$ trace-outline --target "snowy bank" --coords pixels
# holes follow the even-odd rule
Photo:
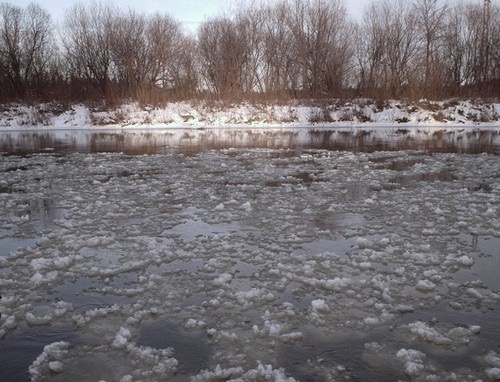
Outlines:
[[[376,101],[360,99],[351,102],[331,101],[309,102],[305,103],[291,102],[284,104],[253,104],[245,103],[229,105],[215,102],[179,102],[169,103],[162,107],[142,106],[136,103],[124,104],[116,108],[98,109],[79,104],[71,105],[64,105],[52,103],[32,105],[8,104],[0,107],[0,129],[5,130],[57,128],[118,127],[158,127],[162,128],[177,127],[193,128],[216,127],[282,127],[377,126],[398,125],[425,126],[498,126],[500,119],[500,103],[484,103],[480,101],[460,101],[456,100],[436,102],[423,100],[414,102],[386,101]]]

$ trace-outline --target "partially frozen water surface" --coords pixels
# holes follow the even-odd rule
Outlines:
[[[75,139],[73,149],[21,148],[12,135],[0,163],[0,362],[1,381],[140,381],[219,381],[223,380],[374,381],[401,380],[428,381],[488,381],[500,378],[500,252],[500,166],[497,134],[490,130],[489,147],[481,134],[453,138],[454,149],[437,150],[429,134],[399,131],[398,136],[412,137],[415,147],[400,147],[387,135],[383,145],[334,148],[335,132],[326,136],[299,130],[296,134],[246,135],[245,140],[232,132],[182,137],[192,142],[188,149],[171,141],[176,133],[146,136],[155,146],[144,151],[122,140],[122,150],[95,150],[98,141]],[[232,135],[234,146],[223,140]],[[309,133],[309,145],[300,137]],[[21,142],[37,140],[31,134]]]

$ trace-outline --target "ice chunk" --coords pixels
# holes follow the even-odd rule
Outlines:
[[[491,351],[484,357],[485,361],[488,365],[496,368],[500,368],[500,357],[496,352],[492,351]]]
[[[396,355],[397,359],[404,364],[405,372],[407,376],[412,377],[417,377],[421,375],[424,369],[423,361],[425,358],[425,354],[419,351],[411,349],[405,349],[403,348],[398,351]]]
[[[260,300],[267,301],[271,301],[275,299],[275,297],[272,293],[268,292],[264,289],[251,288],[253,289],[246,291],[237,292],[235,295],[237,299],[240,304],[246,304]]]
[[[51,371],[55,373],[60,373],[64,371],[64,366],[62,362],[58,361],[51,361],[53,362],[49,362],[48,366]]]
[[[417,321],[408,325],[410,332],[416,335],[429,342],[432,342],[438,345],[447,345],[451,344],[451,340],[445,337],[435,329],[423,322]]]
[[[372,242],[368,239],[367,238],[359,237],[356,241],[357,246],[361,249],[369,248],[372,246]]]
[[[193,318],[189,319],[188,319],[184,326],[189,329],[200,328],[202,328],[206,326],[206,324],[204,321],[200,320],[192,319]]]
[[[278,382],[296,382],[295,378],[287,377],[283,369],[277,369],[279,370],[274,369],[272,365],[264,365],[259,363],[256,369],[247,371],[242,377],[242,381],[251,380],[262,380]]]
[[[302,340],[303,336],[302,332],[291,332],[293,333],[289,333],[280,335],[280,339],[285,342],[293,342]]]
[[[218,285],[222,285],[227,284],[231,281],[233,277],[231,274],[227,273],[222,273],[224,274],[220,274],[215,280],[214,278],[214,284]]]
[[[470,329],[461,327],[451,329],[447,334],[447,335],[454,343],[459,344],[466,344],[470,343],[474,334]]]
[[[42,283],[44,279],[43,275],[39,272],[36,272],[31,278],[30,280],[35,286],[40,284]]]
[[[46,368],[52,370],[50,365],[56,369],[52,371],[59,372],[58,371],[59,369],[63,369],[62,364],[60,361],[68,352],[70,346],[69,342],[61,341],[59,342],[55,342],[45,346],[43,351],[29,367],[29,372],[31,377],[31,381],[35,382],[45,380],[44,376]]]
[[[235,378],[239,377],[243,374],[244,370],[240,367],[230,368],[226,369],[222,369],[220,365],[217,365],[214,371],[206,370],[191,378],[191,382],[207,382],[217,380],[226,380]]]
[[[497,213],[495,208],[488,208],[488,210],[483,214],[487,217],[496,217]]]
[[[405,314],[414,312],[414,310],[413,306],[403,304],[399,304],[401,305],[397,305],[394,309],[396,309],[394,310],[402,314]]]
[[[473,288],[468,288],[467,290],[466,288],[466,293],[470,296],[480,300],[481,299],[485,298],[484,297],[477,289]]]
[[[239,207],[242,209],[246,211],[246,212],[250,212],[252,210],[252,206],[250,202],[248,201],[244,203]]]
[[[191,382],[206,382],[224,380],[237,382],[248,381],[261,381],[288,382],[296,382],[295,378],[287,377],[283,369],[274,369],[272,365],[264,365],[259,362],[256,368],[245,372],[243,368],[239,367],[235,367],[224,369],[223,370],[219,364],[213,371],[206,370],[191,378]]]
[[[473,334],[477,335],[480,334],[481,330],[481,326],[477,325],[471,325],[470,327],[469,325],[469,329]]]
[[[217,332],[218,331],[214,328],[209,328],[211,329],[207,329],[207,335],[211,337],[215,336],[215,335]]]
[[[416,286],[416,289],[422,292],[430,292],[434,290],[436,286],[434,283],[428,280],[419,280]]]
[[[329,310],[329,308],[324,299],[319,299],[311,301],[312,312],[328,312]]]
[[[359,266],[361,270],[368,270],[372,268],[372,264],[369,262],[363,262],[359,263]]]
[[[460,265],[468,267],[473,265],[474,264],[474,260],[471,258],[465,255],[462,256],[456,259],[456,263]]]
[[[100,318],[119,311],[121,307],[115,304],[110,307],[98,308],[85,312],[84,315],[80,314],[74,315],[72,318],[75,323],[79,326],[83,326],[92,320],[99,317]]]
[[[380,324],[380,320],[378,318],[374,317],[365,317],[367,318],[363,319],[363,322],[365,325],[372,326]]]
[[[264,324],[264,328],[267,333],[272,337],[276,337],[279,336],[282,330],[282,328],[280,324],[274,321],[265,321]]]
[[[39,272],[37,272],[32,276],[30,280],[35,286],[39,286],[41,284],[50,283],[55,280],[57,279],[58,275],[59,275],[57,271],[52,271],[48,272],[44,275]]]
[[[127,344],[131,337],[131,334],[129,329],[121,327],[119,331],[116,335],[114,340],[112,344],[112,346],[119,349],[124,348],[128,345]]]
[[[50,315],[40,316],[36,316],[30,312],[28,312],[25,317],[26,321],[31,325],[44,325],[48,323],[52,320],[52,316]]]
[[[58,269],[64,269],[69,267],[72,263],[74,259],[74,257],[72,256],[68,256],[64,257],[58,257],[58,258],[54,260],[54,266]]]
[[[486,372],[488,376],[492,381],[496,381],[500,380],[500,368],[489,368],[491,369],[487,369]]]
[[[328,289],[338,291],[347,287],[351,284],[352,280],[349,278],[341,278],[337,277],[333,279],[329,279],[324,282],[323,281],[319,284],[321,285]]]
[[[36,258],[38,259],[34,259],[30,262],[30,266],[36,271],[39,271],[50,267],[52,265],[52,261],[50,259],[40,258]]]

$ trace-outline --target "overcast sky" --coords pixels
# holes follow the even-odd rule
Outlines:
[[[185,25],[185,27],[191,30],[196,30],[199,24],[207,18],[220,14],[222,12],[229,12],[234,5],[239,3],[248,4],[250,1],[232,0],[115,0],[113,3],[123,9],[131,8],[139,11],[143,11],[148,13],[161,12],[166,12],[174,17]],[[77,0],[8,0],[6,1],[23,7],[32,2],[35,2],[51,13],[56,22],[61,20],[66,10],[76,3],[86,3],[85,1]],[[356,17],[360,17],[365,6],[373,0],[347,0],[346,4],[351,15]]]

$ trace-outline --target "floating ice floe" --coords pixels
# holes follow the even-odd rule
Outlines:
[[[64,364],[60,361],[69,353],[70,343],[63,341],[55,342],[45,346],[43,351],[29,367],[30,379],[35,382],[44,380],[48,370],[52,372],[59,373],[64,370]]]

